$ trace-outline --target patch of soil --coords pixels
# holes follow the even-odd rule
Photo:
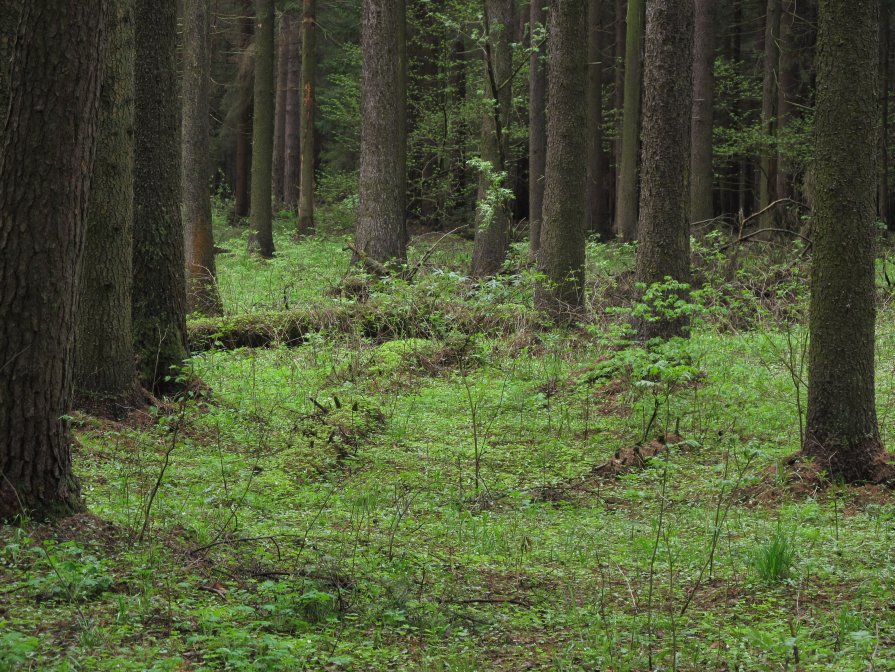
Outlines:
[[[128,534],[124,529],[91,513],[83,512],[47,523],[40,524],[33,527],[30,532],[31,536],[38,541],[51,540],[59,542],[73,541],[86,546],[100,547],[109,552],[127,542]]]

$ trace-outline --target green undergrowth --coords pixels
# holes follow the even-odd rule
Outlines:
[[[885,489],[824,484],[810,468],[792,468],[786,459],[798,449],[805,401],[804,295],[793,289],[804,277],[759,265],[699,299],[692,339],[643,347],[627,342],[625,300],[630,288],[630,247],[590,245],[591,313],[581,328],[556,331],[530,316],[530,276],[521,263],[491,283],[473,283],[447,255],[411,283],[366,281],[363,301],[326,291],[342,281],[348,263],[339,239],[292,241],[284,233],[275,262],[245,259],[236,236],[219,259],[222,294],[232,320],[276,314],[285,284],[289,310],[344,311],[344,329],[307,328],[298,343],[273,338],[262,348],[210,348],[194,356],[187,372],[205,384],[118,423],[77,415],[75,460],[90,515],[0,530],[0,670],[648,670],[895,670],[892,554],[895,507]],[[517,329],[488,332],[447,319],[428,333],[371,334],[353,324],[351,306],[464,306],[470,314],[489,304],[510,319],[518,305]],[[879,402],[883,433],[892,440],[892,310],[880,303]],[[717,279],[727,270],[710,248],[699,271]]]

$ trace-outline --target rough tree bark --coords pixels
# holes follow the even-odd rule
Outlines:
[[[302,82],[302,99],[300,151],[301,155],[300,176],[300,192],[298,232],[303,235],[315,229],[314,212],[315,169],[315,131],[314,126],[316,60],[316,0],[304,0],[302,26],[302,62],[301,66]]]
[[[181,169],[177,67],[177,4],[175,0],[135,0],[136,48],[135,77],[134,258],[134,283],[132,296],[134,340],[140,378],[146,388],[159,392],[176,387],[176,381],[168,380],[174,367],[180,367],[187,354],[186,331],[186,293],[184,232],[180,207],[181,193]]]
[[[72,384],[72,355],[78,274],[86,234],[86,212],[95,146],[101,80],[111,5],[104,0],[87,3],[62,3],[51,0],[33,0],[24,4],[17,32],[11,75],[9,114],[5,115],[0,153],[0,521],[10,521],[22,513],[38,519],[67,514],[81,507],[78,484],[71,467],[71,439],[67,420]]]
[[[669,279],[689,283],[690,241],[687,208],[688,195],[686,178],[690,149],[690,121],[693,87],[692,56],[694,9],[692,0],[653,0],[648,6],[647,17],[644,87],[645,94],[642,139],[643,144],[639,243],[637,251],[636,278],[647,286]],[[666,338],[684,335],[687,329],[686,320],[660,313],[655,319],[643,320],[639,326],[641,339]]]
[[[272,164],[274,198],[277,204],[284,204],[284,176],[286,149],[286,112],[289,60],[291,33],[291,16],[290,12],[284,12],[280,18],[277,42],[277,69],[273,166]]]
[[[363,67],[361,87],[361,136],[358,216],[355,245],[363,254],[377,262],[406,259],[405,218],[406,171],[406,69],[405,0],[364,0],[362,10],[362,43]],[[355,254],[354,263],[362,260]]]
[[[275,18],[274,0],[257,0],[256,10],[254,94],[250,226],[252,231],[249,241],[249,251],[256,251],[264,258],[272,258],[275,251],[272,230],[272,209],[271,205],[272,165],[274,125],[274,25]]]
[[[538,26],[546,26],[546,15],[544,8],[547,0],[532,0],[530,7],[530,29],[533,33],[532,44],[533,49],[530,56],[529,93],[529,245],[531,261],[536,260],[540,244],[541,227],[544,192],[544,177],[546,157],[546,73],[545,60],[546,44],[536,49],[537,43],[534,34]]]
[[[288,19],[289,41],[286,101],[284,187],[284,202],[286,206],[293,209],[297,208],[299,193],[300,141],[301,105],[301,22],[293,12],[287,12]]]
[[[580,170],[587,157],[587,142],[580,132],[586,123],[587,35],[587,0],[552,0],[550,7],[549,108],[547,133],[549,138],[546,162],[544,217],[537,269],[547,278],[536,286],[535,305],[559,321],[572,321],[583,303],[584,293],[586,194],[585,171]]]
[[[626,243],[632,241],[638,237],[638,163],[640,155],[641,100],[644,0],[628,0],[624,74],[624,105],[622,125],[622,143],[616,206],[616,229]]]
[[[5,120],[5,116],[8,110],[9,98],[10,63],[21,6],[21,0],[11,1],[0,3],[0,126]]]
[[[797,85],[796,63],[795,59],[797,46],[794,40],[793,31],[795,5],[794,0],[782,0],[779,36],[779,60],[777,82],[776,135],[779,139],[792,120],[792,101]],[[787,153],[782,144],[777,148],[776,182],[775,193],[776,198],[791,198],[793,194],[792,171]]]
[[[109,17],[109,45],[102,84],[95,160],[91,179],[85,248],[80,273],[74,361],[74,405],[97,415],[120,416],[139,403],[140,396],[134,359],[132,312],[131,302],[133,278],[134,118],[134,0],[110,0],[112,10]]]
[[[217,285],[215,262],[210,191],[210,145],[209,94],[211,79],[209,51],[209,35],[210,23],[209,0],[184,0],[183,89],[188,95],[182,95],[182,193],[186,248],[187,302],[188,310],[210,315],[221,314],[222,307]]]
[[[612,239],[612,227],[607,213],[605,193],[605,166],[603,146],[603,39],[602,10],[604,0],[588,0],[588,42],[587,46],[588,60],[586,101],[587,119],[587,231],[597,234],[603,242]]]
[[[816,58],[817,92],[815,136],[814,245],[811,282],[808,407],[804,450],[834,477],[851,482],[872,479],[892,470],[881,465],[885,455],[878,428],[875,401],[875,205],[877,176],[879,0],[820,0],[818,50]]]
[[[240,19],[241,26],[243,55],[240,66],[241,70],[238,82],[242,89],[239,99],[240,108],[237,135],[235,182],[234,188],[235,196],[235,214],[238,219],[250,216],[251,192],[250,188],[253,98],[254,76],[254,56],[250,51],[254,34],[254,0],[244,0],[243,6],[244,16]]]
[[[689,218],[691,222],[702,222],[714,218],[713,191],[713,117],[714,83],[713,70],[715,46],[715,0],[695,0],[695,24],[693,58],[693,80],[694,84],[691,129],[690,197]]]
[[[761,117],[762,133],[762,141],[760,163],[758,211],[766,209],[776,196],[776,155],[772,146],[776,125],[775,120],[777,97],[777,73],[779,62],[780,10],[780,0],[767,0],[767,4],[764,43],[764,56]],[[775,219],[775,211],[771,208],[759,218],[761,228],[773,228]]]
[[[512,78],[513,70],[511,45],[513,20],[513,0],[484,0],[485,37],[484,54],[484,108],[481,132],[480,159],[489,164],[492,177],[504,174],[508,171],[509,129],[512,98]],[[484,170],[479,174],[475,238],[470,275],[477,277],[492,275],[498,272],[503,264],[509,244],[510,206],[501,199],[493,199],[491,193],[496,186]],[[509,176],[505,175],[500,188],[509,188]]]

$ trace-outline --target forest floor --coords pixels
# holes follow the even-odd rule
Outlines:
[[[703,240],[694,252],[699,287],[687,307],[695,325],[691,339],[646,347],[629,342],[625,327],[634,312],[630,246],[588,245],[588,316],[573,330],[550,329],[531,309],[532,277],[517,246],[504,275],[478,283],[465,277],[470,243],[452,235],[441,241],[411,281],[348,277],[347,233],[324,224],[316,237],[294,242],[281,221],[274,261],[246,257],[244,232],[219,226],[218,281],[228,317],[191,323],[205,339],[183,375],[203,381],[182,398],[166,400],[117,422],[76,414],[76,465],[89,513],[52,523],[0,529],[0,670],[645,670],[895,670],[895,499],[884,487],[829,484],[812,464],[789,459],[798,449],[805,402],[805,265],[797,251],[744,246],[735,262],[721,237]],[[879,412],[884,440],[895,446],[895,313],[881,272],[878,375]],[[299,333],[271,322],[259,348],[222,348],[229,332],[285,312],[304,317]],[[440,238],[430,234],[413,240],[411,268]],[[352,311],[378,315],[374,329]]]

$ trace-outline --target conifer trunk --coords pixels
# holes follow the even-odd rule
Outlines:
[[[713,189],[714,176],[713,167],[713,122],[714,80],[713,73],[715,42],[715,0],[695,0],[695,25],[693,59],[693,77],[694,85],[691,130],[691,156],[689,221],[694,222],[705,222],[714,218]]]
[[[587,110],[587,231],[598,235],[603,242],[612,239],[612,228],[607,211],[605,195],[605,166],[603,144],[603,36],[602,13],[603,0],[588,0],[588,43],[587,47],[588,59],[586,100]]]
[[[284,177],[286,146],[286,110],[290,43],[291,35],[291,15],[287,12],[281,14],[277,40],[277,69],[273,166],[272,165],[274,199],[278,205],[284,203]]]
[[[235,214],[237,218],[245,218],[250,216],[251,192],[251,158],[253,95],[254,77],[253,73],[239,80],[241,85],[245,87],[239,98],[240,109],[237,132],[235,180],[234,190],[235,194]],[[246,58],[245,53],[251,46],[254,33],[254,13],[253,0],[243,0],[243,10],[245,14],[241,20],[241,26],[243,58]]]
[[[315,129],[314,125],[316,97],[315,88],[316,66],[316,0],[304,0],[302,26],[302,61],[301,65],[302,81],[302,100],[300,154],[301,152],[300,179],[300,193],[298,230],[300,234],[309,233],[315,229],[314,212],[315,169]]]
[[[546,72],[545,57],[547,49],[546,43],[537,48],[533,37],[533,49],[530,58],[529,95],[529,239],[530,257],[532,261],[536,260],[540,244],[544,191],[544,177],[546,157]],[[538,26],[546,26],[544,6],[548,0],[532,0],[530,7],[530,31],[536,31]]]
[[[640,154],[641,98],[644,0],[628,0],[624,76],[624,105],[622,127],[622,141],[616,209],[616,229],[626,243],[632,241],[638,237],[638,169]]]
[[[275,252],[272,230],[272,168],[274,125],[274,0],[257,0],[257,12],[255,36],[255,62],[251,190],[251,235],[249,241],[249,251],[257,251],[262,258],[272,258]]]
[[[301,108],[301,22],[291,10],[287,12],[289,36],[288,41],[286,99],[284,176],[284,204],[292,210],[297,209],[299,194],[300,140]]]

